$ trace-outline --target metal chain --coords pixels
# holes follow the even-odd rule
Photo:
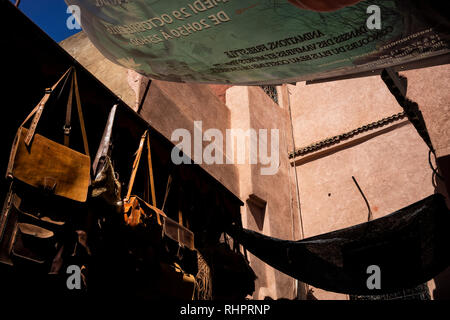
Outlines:
[[[361,133],[381,127],[389,123],[400,120],[406,116],[406,112],[401,112],[388,117],[384,118],[375,122],[365,125],[351,131],[338,135],[325,139],[321,141],[299,149],[289,153],[289,159],[292,159],[298,156],[304,155],[308,153],[316,151],[328,146],[341,142]]]

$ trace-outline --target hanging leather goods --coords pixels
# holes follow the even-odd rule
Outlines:
[[[126,225],[134,226],[143,223],[143,217],[151,218],[155,218],[159,226],[162,226],[161,215],[165,216],[164,212],[163,212],[156,207],[156,197],[154,189],[152,167],[150,151],[150,142],[147,143],[148,157],[148,167],[152,192],[152,206],[148,202],[148,194],[144,195],[145,200],[135,195],[131,195],[133,188],[136,175],[139,165],[144,147],[145,141],[149,140],[148,131],[145,131],[141,138],[134,162],[126,196],[123,202],[124,204],[124,217]]]
[[[129,184],[127,194],[124,200],[124,215],[125,223],[131,226],[135,226],[141,223],[145,223],[143,218],[154,218],[159,226],[162,228],[162,234],[167,236],[177,242],[181,245],[193,250],[195,249],[194,244],[194,235],[191,231],[170,218],[160,209],[156,206],[156,198],[154,182],[149,134],[147,130],[141,138],[134,162]],[[148,203],[148,194],[145,200],[135,195],[131,195],[136,175],[144,147],[145,143],[147,147],[149,180],[152,200],[152,204]]]
[[[181,259],[179,253],[184,249],[195,253],[194,240],[194,234],[188,229],[168,217],[161,209],[157,208],[153,172],[149,133],[147,130],[141,138],[134,162],[126,197],[123,201],[124,207],[124,219],[126,224],[132,227],[143,226],[150,236],[151,243],[157,248],[160,267],[158,294],[162,297],[181,299],[192,299],[194,294],[195,278],[189,271],[187,272],[182,269],[179,263]],[[145,192],[144,200],[137,196],[132,194],[133,187],[136,175],[145,145],[147,146],[148,164],[148,171],[150,191]],[[165,200],[170,189],[167,186],[166,191]],[[152,204],[149,204],[149,198],[151,193]],[[169,178],[169,186],[171,179]]]
[[[52,87],[46,90],[44,96],[19,127],[11,150],[7,173],[7,177],[14,178],[34,187],[44,189],[49,193],[81,202],[86,201],[90,179],[90,159],[87,139],[80,99],[76,71],[72,66]],[[36,129],[44,108],[52,93],[65,77],[71,77],[71,90],[67,104],[66,121],[64,128],[64,146],[36,133]],[[69,148],[70,121],[72,98],[72,92],[74,90],[84,147],[84,154]],[[32,121],[28,129],[23,126],[33,117]]]
[[[118,212],[123,208],[121,192],[121,184],[118,178],[117,172],[115,172],[111,158],[112,146],[111,139],[115,116],[118,105],[116,104],[111,108],[101,141],[92,165],[93,179],[90,190],[90,197],[95,198],[100,198],[109,205],[115,207]]]
[[[64,230],[64,222],[55,221],[48,217],[44,216],[38,217],[22,210],[22,200],[15,192],[15,187],[11,185],[10,190],[6,198],[1,218],[0,236],[0,262],[5,264],[12,265],[27,263],[37,264],[47,268],[52,260],[56,252],[57,243],[61,240],[60,237]]]

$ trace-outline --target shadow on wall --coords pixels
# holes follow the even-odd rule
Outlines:
[[[439,167],[437,172],[444,177],[445,181],[433,174],[433,184],[435,187],[435,193],[443,194],[446,198],[447,206],[450,207],[450,198],[447,190],[450,190],[450,155],[436,159]],[[435,277],[434,280],[436,288],[432,292],[434,300],[450,300],[450,266],[448,268]]]
[[[226,90],[231,87],[233,86],[231,85],[218,85],[210,84],[209,87],[214,94],[225,104],[226,104]]]
[[[247,225],[248,229],[254,230],[259,232],[263,232],[264,223],[266,212],[266,208],[267,202],[253,194],[252,193],[246,201],[247,208],[248,212],[247,217]],[[268,284],[268,281],[266,271],[266,264],[260,261],[258,262],[258,258],[254,256],[251,256],[251,265],[258,277],[258,281],[255,282],[255,291],[253,297],[257,299],[262,299],[262,295],[263,297]]]
[[[252,194],[251,194],[246,202],[250,213],[251,213],[251,217],[249,216],[247,217],[248,221],[249,228],[256,231],[262,232],[263,231],[266,209],[267,202],[260,198]],[[253,222],[251,218],[253,216]],[[255,229],[256,226],[256,230]]]

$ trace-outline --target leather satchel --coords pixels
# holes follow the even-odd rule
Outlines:
[[[149,135],[148,130],[142,136],[133,166],[127,194],[123,202],[124,206],[124,218],[127,225],[139,228],[146,233],[146,238],[157,250],[160,263],[159,283],[156,289],[160,298],[162,297],[167,298],[189,300],[193,299],[195,284],[195,277],[191,274],[196,272],[189,261],[190,256],[194,254],[196,258],[196,251],[194,245],[194,234],[180,223],[178,223],[167,216],[162,210],[157,207],[156,202]],[[131,196],[133,186],[137,171],[144,147],[145,141],[147,145],[149,181],[151,190],[152,204],[148,204],[149,191],[145,191],[145,200],[135,195]],[[165,199],[166,198],[169,188],[167,187]],[[183,268],[179,265],[183,263]]]
[[[127,192],[126,196],[123,201],[125,223],[130,226],[134,227],[140,224],[144,224],[144,218],[155,218],[159,226],[161,226],[161,216],[166,214],[156,207],[156,195],[154,189],[153,170],[152,166],[150,144],[148,135],[148,131],[145,131],[141,138],[140,142],[133,165]],[[148,199],[144,200],[135,195],[131,195],[133,188],[136,175],[144,147],[145,141],[147,141],[148,161],[148,172],[150,177],[150,181],[152,193],[152,201],[153,205],[148,204]],[[144,197],[148,198],[148,191]]]
[[[123,202],[124,204],[124,218],[127,225],[133,226],[151,224],[156,221],[158,226],[161,228],[161,235],[166,236],[178,243],[179,246],[185,247],[191,250],[195,250],[194,243],[194,234],[187,228],[168,217],[161,209],[157,208],[156,201],[151,154],[149,135],[147,130],[142,136],[140,141],[129,182],[127,194]],[[148,204],[148,199],[144,200],[135,195],[131,195],[136,175],[144,147],[145,141],[147,145],[148,163],[148,167],[152,200],[152,204]]]
[[[80,202],[86,201],[90,179],[90,160],[87,139],[81,106],[75,69],[71,67],[50,89],[46,89],[46,93],[39,103],[26,118],[18,129],[11,151],[7,172],[7,177],[15,178],[31,186],[44,189],[50,193]],[[64,146],[36,133],[36,128],[44,108],[52,93],[61,81],[66,77],[70,78],[71,84],[66,114]],[[70,121],[73,92],[75,92],[78,114],[83,139],[85,155],[69,148]],[[23,127],[33,116],[33,119],[29,129]]]
[[[22,210],[22,199],[17,195],[15,186],[11,185],[10,190],[5,200],[5,202],[0,220],[0,262],[5,264],[12,265],[27,263],[39,264],[47,269],[56,254],[57,247],[64,229],[64,222],[53,220],[47,216],[40,215],[40,217]]]

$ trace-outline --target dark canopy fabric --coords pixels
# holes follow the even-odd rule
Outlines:
[[[349,294],[382,294],[416,286],[429,280],[445,269],[450,263],[450,212],[446,206],[444,196],[435,194],[381,218],[365,223],[298,241],[289,241],[266,236],[253,231],[231,226],[228,233],[258,258],[275,268],[301,281],[326,290]],[[367,280],[373,274],[367,272],[367,268],[372,265],[380,266],[381,289],[368,289]]]

